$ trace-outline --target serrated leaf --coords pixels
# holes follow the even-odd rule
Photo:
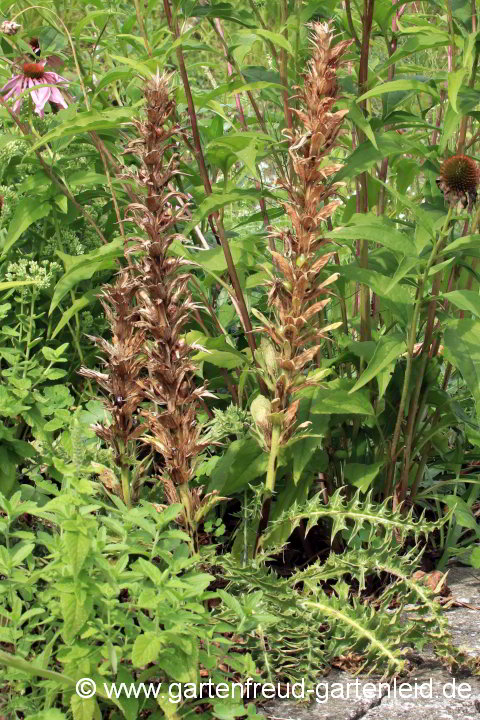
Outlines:
[[[63,541],[65,545],[66,554],[66,558],[70,566],[71,566],[74,577],[77,577],[84,564],[90,550],[90,540],[87,536],[80,532],[65,531],[63,538]]]
[[[157,660],[159,654],[163,644],[158,634],[154,632],[146,632],[136,638],[132,650],[131,660],[134,667],[142,667]]]
[[[96,703],[95,698],[83,698],[76,694],[71,697],[70,703],[74,720],[93,720],[95,711]]]

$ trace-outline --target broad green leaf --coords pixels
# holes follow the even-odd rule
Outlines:
[[[128,65],[138,72],[141,77],[148,79],[157,71],[159,62],[158,58],[153,58],[144,62],[125,57],[119,56],[112,54],[110,58],[124,64]]]
[[[62,632],[65,642],[70,643],[81,629],[88,619],[89,615],[89,603],[87,603],[87,598],[84,590],[82,594],[72,593],[61,593],[60,602],[64,625]]]
[[[281,47],[286,50],[292,55],[294,54],[293,49],[289,41],[280,33],[272,32],[268,30],[256,28],[247,32],[252,32],[259,36],[268,40],[275,46]],[[239,35],[242,35],[242,33],[247,31],[240,31]]]
[[[437,90],[433,85],[433,80],[428,83],[412,79],[399,79],[380,84],[357,98],[357,103],[372,97],[377,97],[389,92],[406,91],[423,92],[432,95],[435,99],[440,100],[440,96]]]
[[[253,189],[249,190],[247,189],[243,190],[239,189],[233,191],[215,192],[204,198],[200,205],[193,214],[192,219],[186,226],[182,232],[187,235],[206,217],[214,213],[220,209],[235,202],[258,202],[258,191]]]
[[[157,665],[174,681],[182,683],[195,683],[197,680],[197,663],[198,651],[186,653],[177,647],[165,649],[161,652],[156,661]]]
[[[119,126],[123,123],[129,122],[136,109],[132,107],[124,107],[120,108],[111,108],[101,112],[93,110],[78,112],[73,119],[68,119],[43,136],[40,140],[30,147],[29,152],[30,153],[39,148],[54,140],[93,131],[106,130],[118,130]]]
[[[457,238],[457,239],[451,242],[442,250],[441,255],[447,255],[453,252],[456,253],[466,251],[470,249],[478,250],[480,247],[480,234],[475,234],[473,235],[469,235]]]
[[[335,176],[335,182],[348,178],[352,178],[360,173],[368,170],[386,157],[397,154],[404,155],[407,151],[416,154],[424,152],[418,143],[414,143],[394,131],[388,131],[376,137],[377,146],[375,148],[370,141],[366,141],[357,147],[344,163],[343,167]]]
[[[448,73],[448,95],[450,103],[456,114],[458,112],[457,107],[457,98],[459,90],[461,87],[468,72],[465,68],[461,68],[461,69],[454,71]]]
[[[4,290],[11,289],[17,287],[32,285],[36,284],[36,282],[32,280],[33,281],[10,281],[0,282],[0,290]]]
[[[350,481],[350,484],[358,488],[363,492],[367,492],[373,482],[377,476],[380,470],[384,466],[384,462],[367,464],[353,463],[347,463],[344,468],[344,475],[346,479]]]
[[[470,558],[471,565],[476,569],[480,569],[480,545],[475,547],[474,547],[471,553]]]
[[[449,321],[444,332],[444,357],[461,373],[467,389],[471,392],[476,403],[477,419],[480,418],[480,346],[479,342],[480,332],[480,319],[454,319]]]
[[[208,488],[208,493],[218,489],[220,494],[232,494],[245,487],[251,482],[266,472],[268,461],[268,455],[251,436],[231,442],[226,451],[214,468]]]
[[[60,320],[51,336],[53,340],[56,336],[70,320],[74,316],[87,306],[95,301],[100,293],[101,288],[96,288],[89,291],[81,297],[76,299],[72,305],[67,310],[63,312]]]
[[[152,662],[156,661],[163,644],[158,633],[152,632],[147,632],[137,636],[133,645],[131,659],[134,667],[142,667],[147,665]]]
[[[40,202],[39,198],[30,197],[26,197],[17,202],[14,215],[9,225],[6,236],[1,244],[1,250],[2,256],[5,256],[10,249],[31,224],[48,215],[52,206],[48,202]]]
[[[377,140],[370,124],[370,123],[362,111],[357,104],[355,100],[352,100],[348,105],[349,112],[348,113],[348,117],[352,120],[354,124],[362,130],[374,147],[378,150]]]
[[[461,114],[457,113],[450,104],[448,104],[443,123],[443,130],[439,145],[439,152],[441,156],[446,149],[450,139],[456,131],[461,119]]]
[[[444,47],[448,45],[450,41],[449,33],[439,30],[430,24],[427,31],[423,27],[417,28],[408,27],[408,32],[416,32],[415,36],[407,39],[405,43],[395,51],[387,61],[381,66],[381,70],[385,70],[391,65],[396,63],[403,58],[426,49],[436,47]]]
[[[83,280],[89,279],[98,271],[114,267],[115,259],[123,255],[123,240],[119,238],[103,246],[84,255],[76,257],[67,255],[58,251],[57,253],[64,263],[67,268],[66,272],[60,279],[55,287],[50,307],[49,314],[51,314],[61,301],[65,295]]]
[[[32,552],[35,547],[35,543],[28,543],[26,544],[14,549],[10,559],[10,563],[12,567],[16,567],[22,563]]]
[[[110,84],[115,82],[118,80],[131,80],[132,76],[132,72],[131,69],[125,69],[119,68],[108,72],[100,79],[95,89],[95,94],[98,94],[104,88]]]
[[[442,496],[442,500],[449,508],[454,510],[455,519],[458,524],[462,526],[476,531],[478,536],[480,533],[480,528],[477,523],[475,516],[473,515],[471,507],[460,497],[456,495]]]
[[[397,359],[406,349],[406,343],[403,337],[396,334],[391,334],[380,337],[375,351],[369,364],[353,387],[350,391],[351,393],[355,392],[374,378],[382,370],[391,364],[393,360]]]
[[[392,278],[372,270],[361,268],[356,264],[340,266],[335,267],[341,276],[356,282],[363,283],[369,287],[387,304],[389,309],[396,315],[403,325],[407,325],[412,312],[413,298],[408,289],[403,285],[395,285],[395,294],[391,294]]]
[[[241,355],[241,353],[217,350],[207,350],[195,354],[191,359],[195,362],[207,362],[219,367],[224,368],[228,370],[243,366],[247,363],[247,358]]]
[[[189,17],[214,17],[232,21],[249,28],[254,26],[253,19],[249,13],[226,2],[222,2],[211,5],[203,5],[199,3],[189,11]]]
[[[420,226],[433,238],[435,237],[435,227],[434,229],[435,222],[429,214],[420,208],[407,197],[407,195],[399,193],[389,184],[377,179],[377,182],[384,186],[390,194],[391,194],[404,206],[410,210]],[[437,219],[435,215],[435,220]]]
[[[58,709],[54,708],[49,708],[48,710],[44,710],[34,714],[29,714],[26,716],[26,720],[67,720],[67,716],[62,712]]]
[[[356,414],[373,415],[374,411],[370,402],[366,391],[352,395],[350,389],[352,383],[344,384],[348,389],[341,387],[322,387],[307,388],[298,394],[302,397],[312,397],[312,414]],[[335,383],[329,383],[329,385],[335,386]]]
[[[356,240],[359,239],[367,239],[370,241],[375,242],[404,255],[411,255],[416,256],[416,248],[413,239],[408,235],[397,230],[394,223],[389,221],[383,217],[378,217],[370,213],[366,214],[355,214],[351,217],[348,227],[337,227],[331,232],[325,233],[325,237]]]
[[[480,297],[477,291],[469,290],[457,290],[442,294],[442,297],[446,299],[460,309],[464,311],[470,312],[480,318]]]
[[[83,698],[76,694],[72,694],[70,702],[72,712],[73,720],[93,720],[95,711],[96,702],[94,698]]]
[[[66,553],[66,558],[72,569],[73,574],[76,578],[82,568],[90,550],[90,540],[88,536],[80,532],[70,531],[66,531],[63,537]]]

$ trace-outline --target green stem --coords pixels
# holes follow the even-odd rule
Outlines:
[[[32,292],[32,297],[30,305],[30,316],[29,327],[26,342],[25,362],[23,374],[23,378],[25,378],[27,373],[29,356],[30,356],[30,345],[32,337],[34,317],[34,309],[36,296],[36,292]]]
[[[276,462],[280,445],[281,425],[275,424],[272,429],[272,435],[270,452],[265,485],[265,494],[272,495],[274,491],[276,478]]]
[[[253,553],[253,557],[255,557],[260,546],[262,536],[268,524],[272,496],[275,488],[276,476],[276,463],[280,445],[280,440],[282,424],[274,424],[272,430],[272,434],[268,464],[263,497],[262,508]]]
[[[131,509],[132,506],[130,488],[130,479],[129,466],[122,463],[121,472],[121,478],[123,498],[124,502],[128,509]]]
[[[409,334],[407,349],[408,353],[407,358],[407,363],[402,391],[391,448],[388,487],[392,489],[392,485],[397,453],[397,449],[410,382],[413,365],[414,348],[417,332],[417,326],[423,301],[425,285],[428,279],[429,272],[436,260],[440,250],[452,216],[452,208],[450,207],[442,230],[437,240],[434,245],[423,274],[419,282],[417,294],[412,321]],[[398,498],[395,491],[394,502],[394,509],[398,504]]]
[[[40,677],[49,680],[53,680],[65,686],[76,687],[76,680],[72,677],[42,668],[35,665],[10,653],[0,650],[0,665],[7,666],[36,677]],[[96,694],[103,699],[110,700],[102,688],[97,687]]]

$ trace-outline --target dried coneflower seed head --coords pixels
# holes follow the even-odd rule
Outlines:
[[[449,191],[458,192],[475,193],[480,178],[478,164],[471,158],[464,155],[455,155],[444,162],[441,169],[441,179],[447,186]]]

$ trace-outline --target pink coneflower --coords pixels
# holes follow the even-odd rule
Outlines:
[[[65,108],[67,107],[67,102],[56,85],[63,84],[68,85],[69,81],[65,78],[52,71],[45,71],[45,61],[40,62],[32,62],[24,63],[22,67],[23,72],[11,78],[0,91],[2,93],[7,91],[3,100],[19,95],[24,91],[32,87],[31,96],[35,106],[35,111],[40,117],[44,117],[44,108],[46,103],[50,102]],[[22,105],[23,98],[19,97],[14,104],[13,109],[16,113]],[[51,87],[40,87],[36,89],[37,85],[41,86],[48,82]]]

